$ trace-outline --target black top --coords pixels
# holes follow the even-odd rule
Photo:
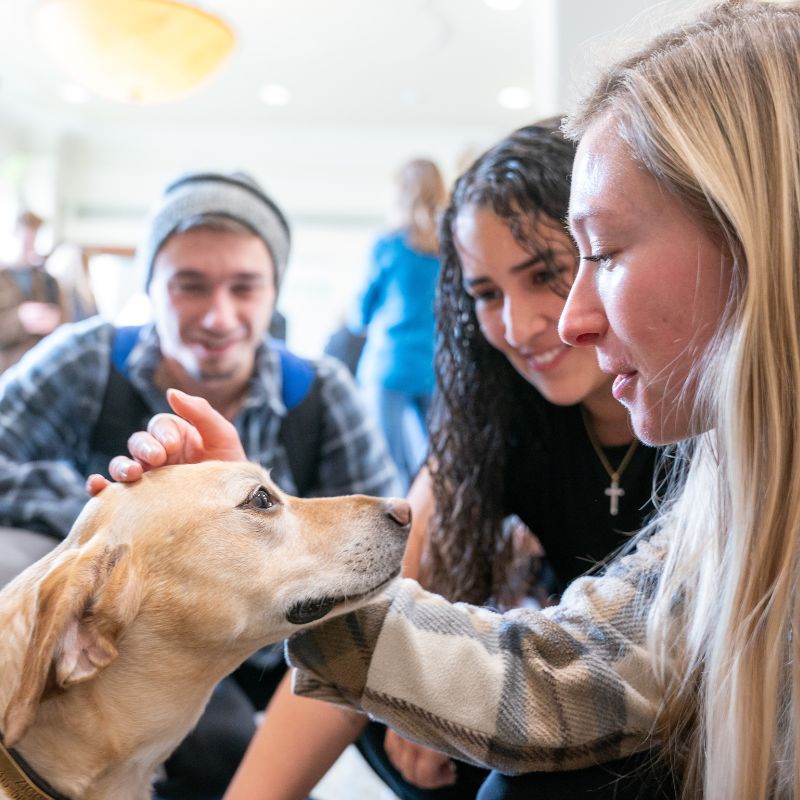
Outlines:
[[[640,444],[618,482],[626,494],[619,499],[619,513],[615,516],[610,515],[610,503],[605,491],[610,485],[610,479],[598,457],[587,434],[579,406],[559,407],[545,401],[530,387],[514,412],[506,475],[506,512],[516,514],[539,539],[563,590],[568,583],[604,559],[628,540],[630,534],[639,529],[652,509],[653,472],[658,449]],[[625,446],[604,448],[609,463],[616,469],[629,449]]]

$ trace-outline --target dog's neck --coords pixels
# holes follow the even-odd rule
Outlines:
[[[212,653],[191,675],[187,673],[187,658],[180,658],[173,642],[155,636],[149,631],[133,626],[120,646],[120,656],[94,679],[61,692],[53,691],[41,702],[33,725],[14,748],[36,774],[58,791],[75,800],[143,800],[151,796],[151,784],[154,772],[196,723],[215,684],[248,654],[221,654],[217,660]],[[4,716],[8,702],[7,692],[0,690],[0,720]],[[7,660],[0,667],[0,675],[14,674],[14,665]],[[6,655],[13,651],[24,652],[22,647],[7,640],[4,644]],[[142,689],[143,681],[147,687],[147,702],[143,702]],[[25,637],[19,626],[14,626],[21,641]]]
[[[0,791],[11,800],[70,800],[41,779],[19,755],[8,750],[0,736]]]

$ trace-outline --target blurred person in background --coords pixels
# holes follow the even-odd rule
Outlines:
[[[44,269],[45,260],[37,249],[37,238],[44,221],[41,217],[29,210],[24,210],[16,217],[15,234],[18,244],[18,253],[12,262],[0,265],[0,372],[5,371],[45,336],[50,333],[65,319],[58,281]]]
[[[64,242],[56,246],[44,262],[45,271],[57,280],[61,292],[64,321],[75,322],[97,314],[97,306],[84,261],[83,253],[80,247],[70,242]]]
[[[327,338],[323,348],[323,353],[338,359],[346,366],[353,376],[357,375],[359,361],[366,341],[366,336],[362,333],[355,333],[347,324],[347,314],[343,311],[336,326]]]
[[[396,202],[399,225],[378,239],[372,251],[366,283],[360,295],[351,328],[356,332],[366,333],[366,341],[358,362],[357,377],[374,412],[406,490],[425,456],[427,447],[426,421],[435,383],[433,367],[435,330],[434,305],[439,268],[437,227],[439,215],[447,199],[445,184],[437,165],[428,159],[414,159],[404,164],[398,172],[396,183]]]

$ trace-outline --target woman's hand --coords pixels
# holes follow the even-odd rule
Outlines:
[[[406,781],[422,789],[435,789],[454,784],[457,778],[455,763],[448,756],[407,740],[389,728],[385,736],[384,747],[390,761]]]
[[[175,389],[168,389],[167,394],[168,403],[178,416],[164,413],[156,415],[150,420],[147,431],[136,432],[128,439],[129,457],[120,455],[113,458],[109,465],[109,472],[114,481],[131,482],[138,480],[145,471],[165,465],[195,463],[209,460],[242,461],[247,459],[235,427],[217,411],[203,398],[192,396]],[[91,475],[87,482],[87,489],[92,496],[102,490],[109,482],[100,475]]]

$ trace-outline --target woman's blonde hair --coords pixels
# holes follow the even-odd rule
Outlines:
[[[635,159],[688,208],[727,249],[734,277],[728,308],[695,379],[695,430],[710,431],[681,446],[683,471],[654,524],[673,540],[649,618],[650,649],[666,699],[656,732],[683,773],[684,796],[740,800],[793,797],[800,794],[800,620],[800,162],[800,3],[738,1],[717,4],[687,25],[663,35],[606,74],[568,122],[567,131],[577,138],[595,122],[611,120]]]
[[[396,180],[396,202],[400,225],[407,229],[409,243],[413,249],[425,253],[437,253],[439,244],[437,232],[440,213],[447,201],[447,193],[441,173],[435,163],[427,159],[414,159],[405,163],[399,170]]]

